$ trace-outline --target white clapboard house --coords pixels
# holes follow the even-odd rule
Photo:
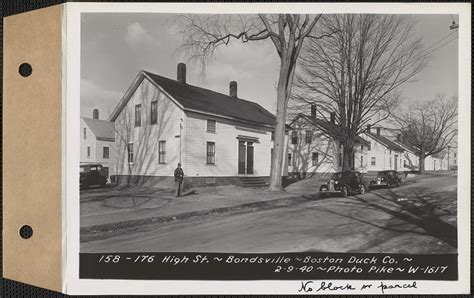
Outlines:
[[[401,171],[405,170],[404,165],[407,162],[403,162],[406,149],[399,145],[385,136],[381,135],[381,127],[376,127],[376,133],[373,132],[371,126],[367,125],[366,131],[360,135],[371,144],[367,156],[368,160],[367,169],[370,172],[375,171],[390,170]]]
[[[401,138],[399,134],[395,138],[394,142],[398,145],[404,149],[404,151],[402,155],[402,165],[400,169],[400,171],[408,171],[406,172],[414,171],[418,171],[419,169],[419,161],[418,150],[412,146],[400,140]]]
[[[289,135],[288,146],[288,171],[290,175],[300,178],[311,176],[316,173],[330,173],[337,172],[342,170],[342,158],[343,146],[341,140],[341,136],[336,121],[335,113],[331,113],[329,121],[317,117],[317,110],[315,106],[311,106],[311,115],[309,116],[302,113],[298,114],[290,123],[291,131]],[[367,162],[367,152],[369,143],[360,137],[356,137],[355,142],[352,169],[362,172],[366,172]]]
[[[192,85],[186,82],[186,64],[180,63],[177,68],[177,80],[172,79],[145,71],[140,71],[109,119],[115,123],[117,146],[117,174],[121,181],[130,181],[130,177],[137,182],[158,186],[171,186],[174,180],[173,172],[180,161],[185,174],[185,186],[190,186],[236,184],[261,185],[266,183],[270,174],[273,143],[272,136],[276,119],[274,115],[258,104],[238,97],[236,81],[230,82],[228,95]],[[283,175],[287,175],[285,163]]]
[[[80,126],[81,131],[80,154],[80,160],[81,164],[101,164],[103,167],[103,171],[109,178],[113,178],[115,174],[116,153],[115,146],[115,130],[113,122],[99,119],[99,110],[94,109],[92,118],[81,117]]]

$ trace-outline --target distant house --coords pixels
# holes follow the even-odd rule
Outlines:
[[[458,164],[457,147],[453,146],[449,146],[447,149],[447,168],[450,170],[457,170]]]
[[[316,113],[316,106],[311,106],[311,116],[300,114],[295,117],[290,123],[291,131],[289,136],[288,149],[288,171],[290,175],[296,176],[302,178],[315,173],[328,173],[337,172],[342,170],[342,155],[343,149],[341,139],[341,135],[335,121],[335,114],[330,114],[330,121],[317,118]],[[360,137],[356,137],[355,144],[352,168],[365,173],[367,166],[367,152],[369,143]]]
[[[426,157],[425,160],[425,170],[428,171],[444,171],[448,170],[448,156],[447,151],[442,151],[440,152]]]
[[[406,149],[392,141],[388,138],[380,134],[380,127],[376,127],[376,133],[373,133],[370,125],[367,125],[366,131],[360,136],[370,143],[370,148],[367,154],[368,160],[367,167],[368,171],[394,170],[399,171],[405,170],[404,166],[408,163],[403,161]]]
[[[93,118],[81,117],[80,126],[81,131],[80,154],[80,163],[99,163],[103,165],[103,170],[108,177],[115,175],[115,164],[116,160],[115,141],[115,130],[113,122],[99,119],[99,112],[96,108],[93,112]]]
[[[394,142],[405,150],[403,154],[402,155],[402,165],[400,169],[402,171],[415,171],[419,170],[419,161],[418,150],[412,146],[400,141],[400,136],[398,135],[396,140]]]
[[[229,95],[194,86],[186,82],[186,64],[179,63],[176,80],[145,71],[140,71],[109,119],[115,123],[117,144],[117,174],[121,180],[133,178],[139,182],[159,186],[173,186],[173,172],[180,161],[185,172],[185,185],[190,186],[225,184],[239,184],[248,177],[266,182],[270,174],[273,143],[272,136],[276,121],[275,116],[257,103],[239,98],[237,92],[237,82],[230,82]],[[285,169],[281,174],[287,176]]]

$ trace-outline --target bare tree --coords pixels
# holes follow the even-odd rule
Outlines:
[[[343,153],[343,170],[351,169],[355,137],[363,132],[368,123],[375,124],[389,117],[399,100],[398,88],[413,79],[427,64],[427,56],[423,54],[421,39],[414,36],[414,20],[406,16],[386,15],[344,14],[342,15],[326,15],[322,18],[318,27],[327,38],[306,42],[301,56],[295,91],[292,97],[296,108],[313,104],[317,106],[323,117],[327,119],[331,113],[335,113],[337,123],[342,137]]]
[[[438,95],[434,100],[426,102],[417,102],[409,106],[405,111],[394,117],[399,126],[401,132],[400,136],[400,140],[416,149],[419,160],[419,170],[424,172],[424,162],[426,157],[440,152],[444,150],[454,141],[457,136],[457,117],[458,113],[457,100],[457,96],[448,100],[442,95]]]
[[[239,41],[243,43],[267,40],[271,40],[280,59],[280,66],[277,90],[277,105],[274,150],[270,178],[270,190],[281,190],[281,175],[282,171],[285,145],[285,133],[286,111],[292,87],[296,64],[305,40],[311,38],[318,39],[324,36],[313,36],[312,31],[322,15],[306,15],[290,14],[268,15],[261,14],[257,15],[186,15],[180,17],[182,29],[180,33],[183,38],[183,43],[179,50],[185,52],[191,59],[200,63],[203,72],[207,61],[212,58],[220,46],[226,46],[232,41]]]
[[[156,101],[157,105],[156,118],[153,125],[151,122],[151,112],[150,107],[151,101],[158,99],[158,92],[148,84],[144,84],[140,86],[141,99],[133,104],[127,103],[114,120],[116,152],[117,161],[116,159],[117,174],[127,172],[126,179],[126,184],[131,185],[133,208],[138,207],[136,189],[142,182],[139,177],[154,171],[158,165],[157,149],[159,140],[171,122],[172,113],[170,113],[169,108],[172,103],[167,101]],[[109,110],[109,119],[111,119],[111,114]],[[120,180],[124,177],[116,177]]]

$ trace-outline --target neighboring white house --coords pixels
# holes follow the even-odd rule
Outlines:
[[[258,178],[267,182],[270,174],[273,143],[272,136],[275,124],[275,116],[257,103],[239,98],[237,94],[237,82],[230,82],[229,96],[186,83],[186,65],[181,63],[178,66],[177,81],[145,71],[140,72],[114,111],[110,119],[115,122],[118,155],[117,162],[117,174],[122,178],[135,178],[141,183],[148,183],[159,186],[171,186],[174,180],[173,172],[180,161],[185,174],[185,185],[190,186],[222,184],[239,184],[243,181],[242,177]],[[286,163],[282,175],[287,176]]]
[[[116,152],[115,147],[115,130],[113,122],[99,119],[99,112],[96,108],[93,112],[93,118],[89,118],[81,117],[80,126],[81,131],[80,152],[80,163],[99,163],[103,165],[103,170],[108,177],[115,175]]]
[[[397,138],[394,142],[405,150],[402,155],[402,165],[400,169],[398,170],[403,171],[418,171],[419,169],[419,157],[417,154],[418,150],[415,148],[405,143],[400,141],[400,137],[397,137]]]
[[[367,125],[366,131],[360,136],[370,142],[370,148],[367,154],[368,161],[367,166],[367,171],[373,171],[392,170],[401,171],[405,170],[404,163],[404,159],[405,149],[386,137],[380,134],[380,127],[376,127],[376,133],[371,132],[371,126]]]
[[[441,152],[428,156],[425,159],[425,170],[428,171],[444,171],[448,170],[448,156],[446,151],[441,151]]]
[[[335,114],[330,114],[330,121],[317,118],[316,113],[316,106],[311,106],[311,116],[300,114],[293,119],[290,124],[291,129],[288,146],[288,174],[300,178],[304,178],[315,173],[330,173],[337,172],[342,170],[342,156],[343,148],[341,142],[341,137],[335,122]],[[357,136],[354,150],[353,163],[352,168],[361,172],[366,172],[367,162],[367,152],[369,143]]]

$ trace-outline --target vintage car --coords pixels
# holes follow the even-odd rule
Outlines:
[[[400,186],[401,182],[401,178],[398,173],[397,171],[391,170],[387,170],[383,171],[379,171],[376,178],[370,181],[369,187],[372,188],[381,187],[385,187]]]
[[[361,194],[365,194],[366,190],[366,186],[364,181],[363,176],[360,172],[354,171],[344,171],[342,172],[334,173],[330,179],[326,184],[321,185],[319,196],[323,197],[329,194],[340,194],[345,197],[350,194],[354,194],[357,193]]]
[[[80,188],[86,189],[90,186],[94,186],[94,185],[102,187],[106,185],[108,178],[104,172],[102,164],[95,164],[92,163],[88,164],[80,164]]]

